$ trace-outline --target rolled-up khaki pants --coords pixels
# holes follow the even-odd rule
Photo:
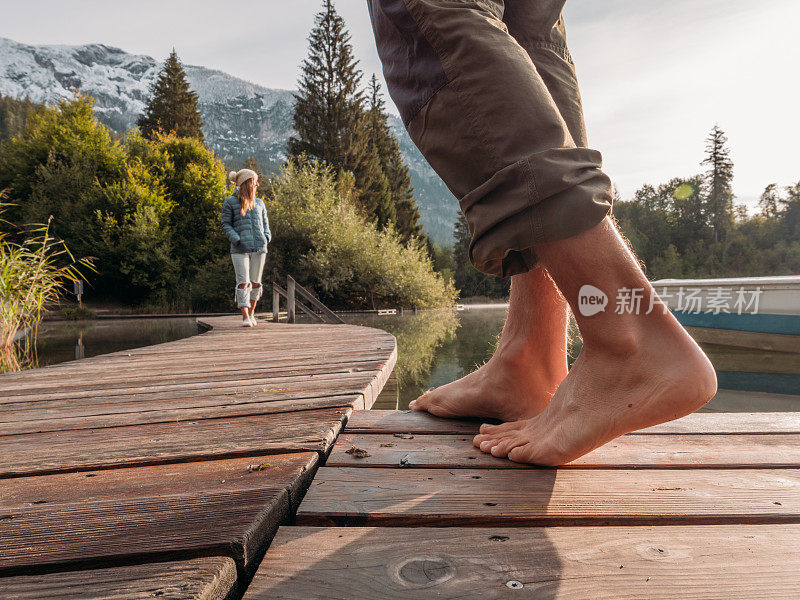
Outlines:
[[[612,198],[611,180],[601,171],[601,154],[588,148],[579,91],[573,63],[566,46],[565,29],[561,13],[565,0],[368,0],[373,28],[389,92],[413,141],[458,199],[471,231],[470,259],[479,271],[500,276],[511,276],[528,271],[536,265],[535,244],[570,237],[597,225],[610,210]]]

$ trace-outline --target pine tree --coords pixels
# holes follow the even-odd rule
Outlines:
[[[23,132],[28,121],[41,106],[32,102],[28,99],[22,100],[18,100],[8,97],[0,96],[0,141],[20,134]]]
[[[364,95],[360,87],[362,74],[354,57],[350,35],[343,20],[336,11],[332,0],[324,0],[322,11],[316,15],[314,27],[309,37],[309,54],[302,64],[293,122],[296,135],[288,139],[287,148],[289,156],[296,159],[304,155],[340,171],[353,172],[358,191],[357,200],[365,217],[384,227],[394,220],[388,181],[377,156],[371,150]]]
[[[414,198],[414,192],[408,167],[405,162],[396,138],[389,129],[388,118],[377,77],[373,73],[369,86],[369,100],[368,121],[370,129],[371,142],[380,159],[381,166],[387,178],[395,214],[395,227],[405,243],[414,237],[422,237],[422,228],[419,222],[420,214]]]
[[[767,186],[761,196],[759,201],[759,205],[762,215],[767,218],[773,218],[777,216],[779,209],[780,196],[777,188],[777,184],[773,183]]]
[[[197,94],[190,89],[185,72],[174,49],[173,49],[157,78],[151,87],[151,98],[142,116],[138,119],[138,124],[144,136],[151,140],[158,133],[174,133],[181,137],[190,137],[205,141],[202,129],[202,119],[199,111]]]
[[[715,242],[723,241],[732,224],[733,218],[733,200],[734,196],[732,190],[733,164],[730,158],[730,151],[727,147],[727,138],[719,126],[715,125],[707,139],[706,148],[706,157],[701,164],[709,166],[704,176],[708,192],[707,207],[714,234]]]

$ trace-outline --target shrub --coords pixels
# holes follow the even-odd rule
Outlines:
[[[405,246],[396,232],[391,228],[381,231],[360,216],[353,200],[354,190],[351,177],[334,175],[330,170],[316,163],[301,161],[288,163],[279,176],[270,181],[266,202],[275,237],[270,253],[270,265],[275,275],[291,274],[305,286],[312,288],[322,301],[338,308],[418,307],[423,308],[450,306],[455,302],[456,289],[433,270],[431,261],[422,243],[415,240]]]

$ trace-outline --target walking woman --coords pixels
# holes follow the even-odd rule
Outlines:
[[[236,186],[235,192],[224,200],[222,208],[222,229],[231,243],[230,250],[236,277],[235,300],[243,315],[242,325],[246,327],[256,326],[255,307],[262,294],[261,280],[268,246],[271,236],[265,203],[256,194],[258,179],[257,173],[249,169],[244,169],[229,173],[229,181]]]

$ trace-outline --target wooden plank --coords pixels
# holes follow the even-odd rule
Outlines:
[[[135,385],[122,388],[98,389],[75,389],[67,391],[56,390],[31,396],[18,395],[7,398],[4,407],[10,407],[19,402],[65,401],[69,400],[102,401],[110,402],[130,400],[133,396],[150,395],[154,398],[167,398],[171,396],[200,393],[223,394],[231,394],[263,391],[265,389],[278,388],[306,390],[323,388],[333,393],[358,393],[371,383],[376,370],[362,371],[353,371],[340,373],[302,374],[288,376],[268,377],[240,377],[223,379],[212,382],[197,381],[175,384],[150,384],[147,379],[137,380]]]
[[[179,494],[199,494],[210,490],[222,492],[246,489],[282,489],[288,486],[299,476],[316,470],[318,458],[312,451],[282,454],[146,466],[140,467],[99,470],[7,479],[2,482],[3,493],[0,497],[0,511],[14,513],[34,507],[45,509],[61,505],[88,503],[111,503],[137,497],[151,498]],[[254,471],[251,465],[263,465],[263,469]]]
[[[635,432],[635,434],[705,434],[710,433],[735,435],[742,434],[773,433],[777,434],[800,433],[800,412],[767,412],[763,413],[695,413],[674,421],[655,426]]]
[[[123,566],[0,578],[0,597],[9,600],[40,600],[44,598],[63,600],[151,600],[155,598],[171,600],[226,600],[233,597],[236,583],[236,565],[230,557],[214,556],[186,560],[128,565]]]
[[[355,599],[480,598],[486,600],[516,597],[555,600],[630,600],[637,599],[669,600],[792,599],[800,597],[800,528],[796,525],[763,526],[531,528],[496,529],[476,528],[445,528],[439,529],[282,527],[244,596],[244,600],[327,598],[340,600]],[[510,582],[519,582],[521,587],[509,589]]]
[[[428,413],[406,410],[365,410],[363,411],[354,411],[346,423],[346,433],[372,433],[453,434],[457,435],[476,434],[483,420],[462,420],[439,418]]]
[[[341,374],[337,376],[333,375],[281,378],[253,383],[254,379],[246,380],[236,385],[211,385],[169,390],[158,388],[133,393],[129,390],[125,393],[99,393],[82,397],[67,397],[54,394],[52,398],[31,400],[16,396],[12,401],[0,406],[0,419],[7,422],[20,411],[32,411],[40,417],[43,411],[55,410],[73,407],[101,407],[105,405],[117,406],[122,404],[145,403],[157,401],[159,406],[164,407],[165,403],[187,399],[205,397],[213,399],[235,399],[282,400],[334,395],[362,393],[379,371],[377,368],[370,373],[365,373],[356,378]]]
[[[578,469],[485,470],[467,469],[400,469],[340,467],[323,467],[318,473],[297,514],[297,524],[314,525],[448,526],[513,526],[613,524],[620,525],[750,523],[800,523],[800,471],[791,469],[681,470],[651,469],[632,470],[612,469],[583,470]]]
[[[45,411],[28,410],[15,414],[4,414],[0,417],[10,421],[0,424],[0,436],[17,434],[100,428],[209,419],[290,413],[300,411],[340,407],[364,408],[364,394],[336,395],[321,397],[305,397],[301,394],[296,398],[260,401],[245,396],[241,398],[217,397],[180,398],[172,401],[134,402],[117,405],[111,404],[95,406],[52,409]],[[36,418],[37,414],[46,418]]]
[[[212,382],[271,377],[288,377],[300,375],[323,375],[377,370],[385,363],[386,359],[370,358],[354,360],[352,354],[345,359],[313,359],[299,360],[295,358],[281,360],[277,365],[267,365],[259,359],[245,366],[241,361],[228,363],[220,367],[215,363],[200,360],[188,369],[184,363],[181,369],[172,369],[168,366],[155,367],[142,374],[140,366],[126,369],[118,368],[111,371],[103,370],[92,374],[91,380],[84,377],[52,377],[48,380],[37,377],[7,385],[0,385],[0,391],[6,401],[14,396],[34,396],[38,394],[56,391],[100,389],[104,390],[132,388],[139,381],[146,381],[148,385],[173,384],[180,382]],[[0,384],[5,381],[0,377]]]
[[[327,452],[350,409],[325,409],[293,413],[290,417],[280,414],[192,421],[32,434],[0,436],[0,478],[25,475],[162,463],[249,455],[307,451]]]
[[[800,434],[774,435],[708,435],[662,435],[655,439],[651,436],[639,435],[627,435],[615,440],[561,468],[765,468],[800,468]],[[392,434],[353,434],[343,433],[338,439],[325,466],[417,468],[457,468],[524,469],[533,467],[486,454],[475,447],[470,436],[415,434],[397,434],[405,437],[397,437]],[[354,447],[366,451],[370,456],[361,457],[349,451]]]
[[[117,378],[123,381],[133,375],[143,375],[142,368],[147,368],[147,375],[167,375],[171,373],[185,377],[202,370],[211,373],[254,370],[270,374],[290,373],[304,367],[327,367],[332,373],[344,368],[349,368],[366,362],[379,360],[390,354],[391,350],[344,348],[337,349],[302,349],[284,353],[255,351],[253,362],[242,363],[241,358],[232,353],[201,353],[185,357],[179,361],[167,361],[154,357],[146,362],[142,360],[117,361],[112,368],[101,363],[84,364],[83,360],[56,365],[49,371],[47,367],[25,372],[26,377],[13,377],[19,374],[4,374],[0,379],[3,390],[25,389],[33,385],[40,386],[89,377],[110,380]],[[63,367],[59,371],[54,367]]]
[[[702,434],[706,433],[725,434],[781,434],[785,433],[800,434],[800,412],[786,413],[780,412],[768,413],[695,413],[680,419],[635,432],[635,434]],[[409,411],[367,411],[353,411],[346,427],[346,432],[455,434],[460,435],[476,433],[482,421],[478,420],[457,420],[438,418],[423,412]]]
[[[43,565],[103,562],[179,552],[223,552],[232,556],[241,568],[247,569],[271,538],[278,524],[288,522],[292,500],[290,494],[302,489],[313,474],[318,458],[315,453],[296,453],[282,456],[266,456],[94,472],[20,478],[4,482],[0,511],[0,570],[8,574]]]

